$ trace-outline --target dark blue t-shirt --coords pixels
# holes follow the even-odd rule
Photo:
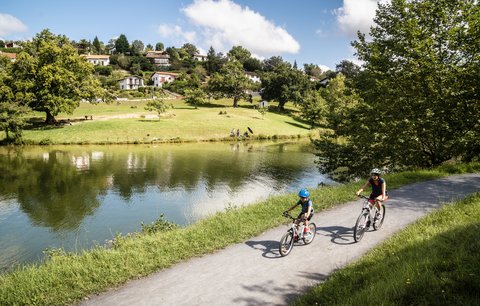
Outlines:
[[[308,211],[308,207],[311,206],[311,213],[315,212],[314,211],[313,204],[311,200],[309,199],[308,201],[304,202],[303,203],[300,199],[297,203],[297,205],[301,205],[302,206],[302,210],[301,213],[307,213]]]
[[[382,186],[385,182],[383,178],[380,178],[376,181],[372,179],[374,178],[370,178],[369,181],[369,182],[372,187],[372,196],[375,197],[382,195]]]

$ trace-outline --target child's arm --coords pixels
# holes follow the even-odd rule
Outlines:
[[[288,212],[289,212],[300,204],[297,203],[296,204],[292,206],[292,207],[285,211]]]

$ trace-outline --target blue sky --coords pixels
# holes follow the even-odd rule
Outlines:
[[[195,44],[204,53],[212,45],[217,52],[227,52],[233,45],[241,45],[261,59],[273,56],[281,56],[286,60],[292,62],[296,60],[299,67],[306,63],[312,63],[335,69],[335,65],[344,59],[355,60],[350,42],[356,38],[356,31],[368,32],[378,0],[301,0],[297,1],[275,0],[164,0],[150,1],[142,0],[130,1],[92,0],[74,1],[46,0],[40,1],[18,0],[2,0],[0,6],[0,39],[8,40],[29,39],[46,27],[56,34],[63,34],[74,40],[86,39],[91,40],[96,36],[105,43],[112,38],[125,34],[129,42],[138,39],[147,44],[164,43],[165,47],[172,46],[180,47],[187,42]]]

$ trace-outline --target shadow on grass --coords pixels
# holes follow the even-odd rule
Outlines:
[[[293,122],[283,121],[288,124],[302,129],[309,130],[310,130],[310,127],[308,126],[306,126],[300,123],[294,122]]]

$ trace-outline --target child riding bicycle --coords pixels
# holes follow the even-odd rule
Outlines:
[[[310,231],[308,226],[308,222],[312,217],[314,213],[313,203],[312,202],[309,197],[310,193],[307,189],[303,188],[304,189],[301,189],[298,195],[300,198],[298,202],[289,209],[283,213],[287,213],[299,205],[301,205],[302,210],[295,221],[297,228],[299,224],[302,220],[304,223],[304,228],[303,233],[304,235],[309,233]]]
[[[369,197],[369,202],[372,203],[374,202],[378,209],[377,211],[377,215],[380,215],[381,209],[380,202],[384,201],[388,199],[388,194],[386,190],[386,183],[384,179],[380,177],[381,175],[381,170],[374,168],[371,172],[371,177],[367,181],[356,193],[358,197],[364,189],[371,185],[372,191]]]

